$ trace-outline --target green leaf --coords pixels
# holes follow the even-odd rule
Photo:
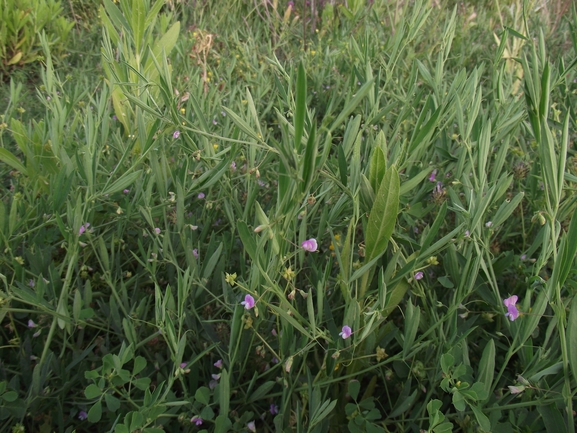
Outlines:
[[[570,367],[574,378],[577,378],[577,304],[576,297],[573,297],[568,318],[566,338],[567,349]],[[572,219],[577,219],[575,217]]]
[[[105,400],[108,411],[115,412],[120,408],[120,400],[112,395],[108,393],[105,394]]]
[[[18,394],[17,392],[12,390],[5,393],[0,396],[4,401],[9,402],[13,402],[18,398]]]
[[[258,387],[255,391],[251,393],[249,399],[248,397],[247,403],[252,403],[263,398],[267,396],[269,392],[274,386],[277,383],[273,381],[267,381]]]
[[[123,190],[129,187],[137,179],[142,176],[142,170],[138,170],[135,172],[126,172],[110,186],[105,186],[101,193],[103,196],[112,194]]]
[[[366,260],[369,261],[383,254],[395,227],[399,203],[399,193],[400,189],[399,178],[396,168],[393,165],[385,174],[375,198],[374,204],[369,216],[365,241],[366,244],[365,253]]]
[[[495,344],[493,339],[489,339],[485,347],[479,364],[478,379],[479,382],[483,383],[485,391],[487,395],[490,393],[492,385],[494,375],[495,367],[495,357],[496,353],[495,348]]]
[[[96,385],[95,384],[91,384],[86,387],[86,388],[84,392],[86,398],[89,399],[93,399],[98,397],[102,394],[102,390]]]
[[[295,129],[294,145],[296,150],[300,155],[301,147],[301,141],[304,129],[304,122],[306,111],[306,75],[302,61],[299,65],[297,77],[296,99],[296,103],[294,121],[294,131]]]
[[[313,175],[316,171],[315,164],[317,153],[316,131],[316,127],[313,125],[309,135],[305,151],[304,160],[301,166],[303,167],[301,176],[303,180],[301,183],[301,192],[304,194],[308,193],[309,188],[312,181],[314,177]]]
[[[0,161],[2,161],[26,176],[28,176],[28,171],[14,155],[9,151],[3,148],[0,148]]]
[[[332,124],[329,130],[332,133],[350,114],[367,94],[373,89],[374,79],[371,79],[364,84],[356,93],[354,97],[348,102],[342,110],[337,118]]]
[[[356,401],[360,390],[360,382],[357,380],[350,380],[348,384],[348,393],[352,399]]]
[[[207,406],[210,402],[210,392],[209,388],[203,386],[197,389],[195,395],[195,400]]]
[[[92,423],[96,423],[100,421],[102,414],[102,402],[99,400],[91,407],[88,413],[88,421]]]
[[[470,407],[473,411],[478,423],[482,430],[486,432],[490,432],[491,430],[491,424],[487,416],[483,413],[481,409],[475,405],[469,405]]]
[[[408,301],[406,310],[405,329],[403,345],[403,357],[407,358],[409,354],[413,347],[413,345],[419,325],[420,321],[420,309],[418,306],[414,306],[412,302]]]
[[[452,400],[454,407],[459,411],[463,411],[466,409],[466,405],[465,400],[462,394],[458,391],[457,391],[453,393]]]
[[[147,363],[145,358],[141,356],[137,356],[134,360],[133,370],[132,371],[132,375],[136,375],[139,373],[146,367]]]
[[[217,433],[228,433],[228,432],[232,427],[232,423],[229,418],[225,415],[220,414],[222,415],[217,416],[215,422],[215,428],[214,432]]]
[[[454,357],[450,353],[446,353],[442,355],[441,360],[441,364],[442,370],[445,375],[449,375],[451,370],[454,365]]]
[[[374,192],[379,191],[380,184],[384,177],[387,169],[386,164],[386,159],[385,155],[383,151],[380,147],[376,147],[374,150],[370,166],[369,180]]]

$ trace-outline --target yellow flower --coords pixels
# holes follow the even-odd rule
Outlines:
[[[22,257],[20,256],[16,256],[18,257],[15,257],[16,263],[17,261],[20,265],[24,265],[24,261]]]
[[[187,113],[186,112],[186,110],[184,107],[180,109],[180,112],[183,114]]]
[[[236,273],[231,274],[225,273],[225,281],[232,286],[234,286],[236,281],[237,275]]]
[[[289,268],[285,268],[282,274],[283,278],[284,278],[288,281],[292,280],[295,276],[296,275],[294,271],[293,272],[292,267],[287,267]]]

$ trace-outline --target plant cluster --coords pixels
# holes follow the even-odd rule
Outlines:
[[[36,32],[45,59],[33,104],[41,104],[43,118],[29,118],[22,84],[13,79],[4,90],[10,97],[0,120],[0,431],[229,432],[453,432],[575,431],[574,399],[577,388],[577,264],[577,169],[575,104],[577,100],[577,10],[555,24],[556,34],[549,34],[536,1],[508,1],[477,8],[443,1],[388,2],[208,2],[149,0],[103,0],[99,9],[69,2],[75,19],[100,18],[91,26],[85,22],[77,31],[101,31],[97,71],[83,80],[63,77],[52,37]],[[547,42],[563,34],[569,48],[552,63]],[[6,0],[2,13],[17,16],[18,5]],[[5,66],[16,67],[13,47]]]

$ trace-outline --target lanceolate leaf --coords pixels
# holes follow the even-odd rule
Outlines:
[[[367,228],[365,247],[365,256],[367,262],[382,254],[385,250],[393,232],[396,221],[399,203],[400,183],[398,174],[396,169],[393,165],[385,174],[375,198],[375,201],[370,213]]]

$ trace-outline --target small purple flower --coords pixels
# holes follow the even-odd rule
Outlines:
[[[309,252],[313,252],[317,251],[318,245],[316,239],[312,238],[311,239],[305,240],[301,245],[304,250]]]
[[[241,306],[242,304],[246,310],[248,310],[252,309],[255,305],[255,301],[253,297],[249,294],[248,294],[246,295],[245,296],[244,301],[241,302]]]
[[[423,272],[419,271],[420,272],[415,273],[414,279],[416,280],[420,280],[422,279],[424,275]]]
[[[213,379],[214,380],[218,381],[220,378],[220,374],[212,374],[211,376]]]
[[[161,229],[159,228],[154,228],[154,232],[158,235],[161,233]]]
[[[259,179],[257,182],[259,186],[264,187],[266,184],[263,180]]]
[[[225,111],[221,111],[221,116],[226,117],[226,115],[227,115]]]
[[[196,258],[194,259],[198,259],[199,257],[198,249],[194,248],[192,252],[194,257]]]
[[[492,221],[489,221],[484,225],[488,228],[492,227],[493,224]]]
[[[90,223],[86,223],[82,225],[81,226],[79,229],[79,236],[83,234],[88,228],[89,226],[90,228]]]
[[[82,421],[86,420],[88,417],[88,413],[82,410],[78,413],[78,419]]]
[[[202,192],[200,192],[197,196],[198,199],[203,199],[205,198],[205,194]]]
[[[113,115],[112,118],[114,121],[118,120],[117,116],[115,115]]]
[[[269,410],[272,415],[278,414],[279,413],[279,409],[277,405],[273,404],[271,404]]]
[[[256,430],[255,421],[250,421],[252,422],[247,423],[247,427],[251,432],[256,433]]]
[[[186,364],[188,363],[184,362],[180,364],[180,368],[183,369],[188,365]]]
[[[212,121],[213,125],[217,125],[218,123],[216,119],[213,119]]]
[[[222,369],[223,367],[223,363],[222,359],[220,359],[213,364],[215,368]]]
[[[524,254],[520,256],[520,260],[523,261],[527,260],[527,256],[528,255]]]
[[[509,317],[510,321],[512,321],[516,320],[519,316],[519,311],[516,306],[516,304],[518,300],[518,296],[514,295],[506,299],[504,299],[504,304],[507,308],[508,312],[504,316]]]
[[[128,189],[124,189],[123,192],[125,194],[127,194],[131,191]]]
[[[32,288],[35,287],[35,281],[32,279],[30,279],[28,284],[30,288],[31,286]]]
[[[437,169],[434,169],[429,178],[427,179],[431,182],[435,182],[436,180],[436,175],[438,171]]]
[[[294,3],[293,1],[289,1],[288,3],[288,7],[294,8]]]
[[[173,134],[173,138],[176,139],[178,139],[180,135],[180,131],[178,130],[176,130]]]
[[[348,326],[346,325],[342,327],[342,331],[338,334],[344,339],[346,339],[349,338],[352,334],[352,329]]]
[[[203,424],[203,419],[199,416],[195,416],[191,418],[191,423],[193,423],[197,426],[199,426]]]
[[[271,334],[275,337],[278,335],[276,330],[274,327],[271,331]]]
[[[230,166],[230,167],[232,171],[236,171],[237,167],[236,166],[236,162],[234,161],[233,160]]]
[[[31,319],[29,319],[27,324],[28,328],[33,328],[37,327],[37,324]]]

